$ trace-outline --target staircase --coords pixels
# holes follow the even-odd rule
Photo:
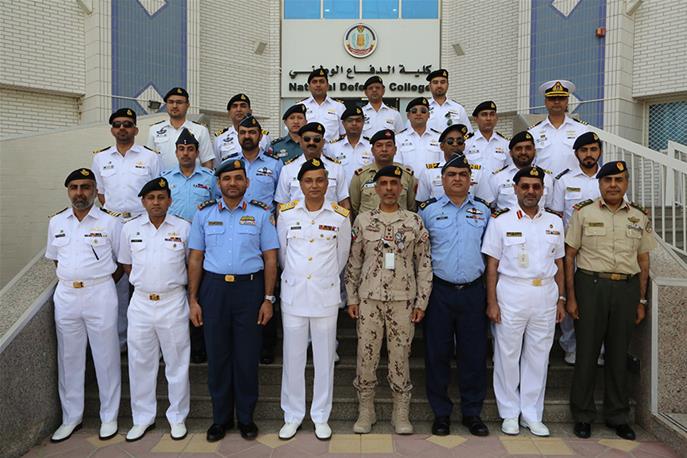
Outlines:
[[[338,334],[340,362],[336,365],[333,406],[330,421],[341,423],[350,422],[350,429],[357,416],[357,397],[352,384],[356,370],[356,338],[355,323],[342,311],[338,321]],[[556,337],[550,357],[543,422],[554,423],[573,423],[569,408],[569,397],[573,368],[564,363],[563,354]],[[284,418],[280,405],[281,375],[282,370],[281,347],[277,346],[275,363],[268,365],[261,365],[259,369],[260,393],[255,415],[256,423],[278,424]],[[424,343],[422,327],[418,325],[413,342],[410,364],[412,381],[414,386],[410,412],[410,419],[415,422],[431,422],[434,417],[425,395]],[[190,368],[191,402],[190,420],[201,420],[208,425],[212,422],[211,400],[207,388],[207,364],[196,365],[192,364]],[[388,423],[391,417],[392,397],[386,379],[387,368],[386,349],[383,344],[381,358],[377,373],[378,379],[376,407],[378,421]],[[87,379],[85,413],[86,418],[97,419],[99,406],[94,371],[89,357]],[[492,376],[493,368],[490,350],[488,360],[488,389],[482,415],[484,422],[500,422],[493,392]],[[124,423],[130,422],[131,415],[127,361],[122,357],[122,393],[119,419]],[[157,395],[158,401],[157,414],[161,422],[165,423],[164,415],[168,405],[163,363],[161,361],[158,373]],[[459,423],[461,417],[457,385],[457,370],[454,362],[452,372],[452,382],[450,393],[454,403],[453,419]],[[307,413],[312,392],[313,370],[311,356],[306,369]],[[596,392],[597,408],[601,408],[603,378],[603,369],[599,369],[597,375],[597,387]],[[634,418],[634,407],[631,413],[632,422]],[[636,376],[632,376],[631,383],[635,382]]]

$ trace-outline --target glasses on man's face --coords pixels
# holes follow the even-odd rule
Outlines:
[[[127,121],[121,122],[116,121],[112,123],[112,128],[118,129],[119,128],[123,127],[129,129],[127,128],[132,128],[136,125],[131,121]]]
[[[448,137],[450,138],[446,138],[445,141],[448,145],[454,145],[454,144],[458,145],[465,144],[464,139],[460,138],[454,138]]]
[[[320,136],[313,136],[315,137],[307,136],[303,136],[302,138],[304,142],[309,143],[319,143],[322,139],[322,137]]]
[[[169,100],[165,103],[168,105],[183,105],[187,103],[187,101],[177,100]]]
[[[528,190],[539,191],[542,189],[542,185],[538,183],[529,184],[525,183],[518,185],[521,189],[526,191]]]
[[[418,114],[416,113],[426,114],[428,113],[428,109],[424,108],[411,108],[410,111],[411,114]]]

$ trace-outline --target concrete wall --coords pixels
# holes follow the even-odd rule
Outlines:
[[[32,90],[0,88],[0,104],[3,108],[3,115],[0,119],[0,138],[6,138],[19,135],[36,133],[63,127],[77,125],[80,121],[80,97],[31,91]]]

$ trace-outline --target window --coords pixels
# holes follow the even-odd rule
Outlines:
[[[325,19],[358,19],[360,16],[359,6],[360,8],[360,0],[324,0],[323,5],[323,14]]]
[[[399,16],[399,0],[363,0],[362,17],[365,19],[397,19]]]
[[[284,10],[284,19],[400,19],[438,19],[439,15],[438,0],[283,0]]]
[[[320,19],[321,15],[321,0],[284,0],[284,19]]]
[[[438,0],[402,0],[402,15],[403,19],[438,19]]]

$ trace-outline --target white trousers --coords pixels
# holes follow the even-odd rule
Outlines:
[[[86,353],[87,343],[90,343],[97,380],[100,404],[100,418],[103,423],[117,420],[120,401],[121,382],[120,355],[117,332],[117,297],[114,281],[109,278],[99,283],[81,288],[74,288],[59,281],[54,294],[54,313],[57,341],[58,377],[58,388],[62,409],[63,424],[76,424],[82,421],[84,406],[84,388]]]
[[[300,423],[304,419],[306,406],[305,383],[305,368],[307,360],[308,336],[311,334],[314,372],[313,397],[310,412],[310,417],[314,423],[327,423],[332,407],[333,393],[334,359],[336,339],[337,315],[322,317],[304,317],[291,315],[283,311],[282,315],[283,331],[283,367],[281,397],[281,407],[284,412],[284,421],[291,423]]]
[[[130,286],[128,274],[124,273],[120,279],[116,284],[118,307],[118,322],[117,329],[120,348],[123,348],[127,341],[127,310],[130,300]]]
[[[156,387],[159,364],[159,353],[161,348],[165,366],[165,374],[168,386],[168,396],[170,405],[166,412],[166,416],[171,425],[184,422],[190,410],[190,391],[189,376],[190,344],[187,295],[184,288],[180,288],[169,294],[160,293],[157,301],[150,300],[147,293],[135,291],[128,308],[128,363],[130,383],[132,416],[134,425],[148,425],[155,421],[157,408]]]
[[[542,420],[549,356],[553,341],[555,329],[556,305],[558,290],[556,283],[552,280],[540,286],[534,286],[523,281],[501,276],[497,284],[497,300],[500,308],[501,324],[492,324],[492,331],[494,338],[494,389],[499,413],[502,418],[515,418],[522,414],[523,419],[528,422],[538,422]]]

